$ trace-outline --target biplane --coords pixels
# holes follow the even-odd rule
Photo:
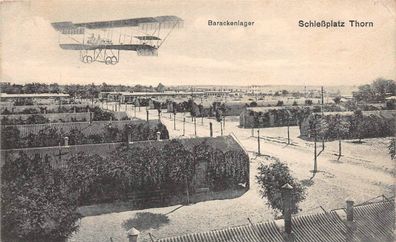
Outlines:
[[[79,51],[80,55],[80,60],[84,63],[100,62],[114,65],[120,61],[120,51],[136,51],[138,56],[158,56],[158,50],[174,29],[183,27],[183,20],[176,16],[159,16],[157,17],[149,17],[107,21],[81,23],[63,22],[56,22],[52,23],[53,28],[59,32],[59,45],[62,49]]]

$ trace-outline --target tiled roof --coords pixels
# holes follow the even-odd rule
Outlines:
[[[303,216],[296,216],[292,218],[292,230],[294,234],[294,242],[394,242],[395,212],[394,201],[384,201],[363,205],[354,206],[354,223],[346,222],[339,214],[342,210]],[[282,236],[283,230],[282,226],[277,227],[278,223],[272,222],[267,222],[254,225],[247,225],[220,230],[184,235],[176,237],[160,239],[156,242],[253,242],[281,242],[285,241]]]
[[[283,242],[282,236],[280,232],[277,228],[274,222],[268,222],[266,223],[261,223],[254,225],[246,225],[220,230],[211,231],[207,232],[183,235],[179,237],[175,237],[162,239],[159,239],[158,242],[197,242],[195,241],[204,242]]]
[[[336,214],[322,213],[317,214],[302,216],[297,216],[292,219],[292,230],[295,235],[295,242],[345,242],[345,235],[347,228],[343,222],[339,218]]]
[[[389,202],[377,203],[359,206],[354,207],[354,220],[356,224],[356,230],[353,234],[356,236],[355,241],[385,242],[389,241],[390,242],[394,242],[395,216],[395,209],[393,200]]]
[[[225,153],[229,151],[240,151],[245,152],[245,151],[235,138],[235,137],[231,135],[226,135],[228,136],[206,137],[185,138],[177,139],[181,143],[188,149],[192,151],[194,147],[201,144],[205,144],[215,149],[220,150]],[[145,146],[154,146],[160,148],[162,148],[172,140],[163,140],[159,141],[153,140],[149,140],[145,141],[138,141],[130,143],[130,146],[134,146],[138,147]]]

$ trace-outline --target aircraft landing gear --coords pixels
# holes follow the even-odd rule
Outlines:
[[[92,63],[93,61],[93,57],[88,55],[86,55],[82,57],[82,62],[85,63]]]
[[[118,63],[118,58],[115,56],[107,56],[105,60],[105,64],[107,65],[111,64],[114,65]]]

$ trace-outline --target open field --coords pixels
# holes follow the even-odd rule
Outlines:
[[[297,127],[290,127],[291,145],[287,145],[287,127],[260,129],[261,152],[265,156],[257,156],[257,137],[251,137],[251,130],[238,128],[239,122],[235,119],[230,119],[225,126],[224,134],[233,133],[238,139],[248,152],[251,159],[251,189],[239,197],[233,199],[217,200],[202,202],[186,206],[178,205],[170,207],[148,209],[136,211],[123,211],[122,204],[107,205],[106,211],[118,211],[111,213],[81,218],[80,229],[69,241],[110,241],[111,236],[114,242],[121,241],[126,241],[126,231],[133,226],[140,228],[142,241],[150,241],[150,232],[154,238],[159,238],[236,226],[249,223],[247,217],[253,222],[265,221],[274,219],[273,211],[265,204],[266,200],[261,198],[254,178],[259,164],[263,162],[269,162],[269,156],[276,157],[288,164],[294,176],[308,184],[307,197],[300,205],[302,210],[299,214],[308,214],[317,212],[323,209],[327,211],[345,206],[345,200],[350,197],[358,204],[379,195],[394,196],[395,167],[387,152],[387,145],[390,138],[372,139],[366,139],[360,144],[355,143],[351,140],[343,141],[343,150],[344,156],[337,162],[337,157],[338,141],[327,142],[325,149],[318,158],[318,172],[313,179],[309,182],[312,175],[310,171],[313,167],[313,143],[298,138],[299,132]],[[175,131],[173,120],[169,118],[169,114],[163,112],[162,122],[168,127],[171,138],[182,138],[183,131],[182,114],[177,118]],[[205,119],[197,118],[197,136],[209,136],[209,122],[213,122],[214,136],[220,135],[220,124],[214,120]],[[186,113],[185,136],[190,137],[194,136],[194,125]],[[146,110],[142,108],[135,116],[146,119]],[[157,111],[150,109],[150,118],[158,119]],[[99,210],[106,205],[97,205],[95,209]],[[129,109],[128,114],[134,117],[134,112]],[[318,152],[322,145],[318,142]],[[255,129],[254,135],[258,136]]]

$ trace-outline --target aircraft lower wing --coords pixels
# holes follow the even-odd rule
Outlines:
[[[76,44],[60,44],[60,48],[67,50],[94,50],[98,49],[99,50],[103,49],[120,50],[136,51],[143,50],[154,50],[158,49],[154,47],[149,45],[138,44],[134,44],[114,45],[96,45]]]

